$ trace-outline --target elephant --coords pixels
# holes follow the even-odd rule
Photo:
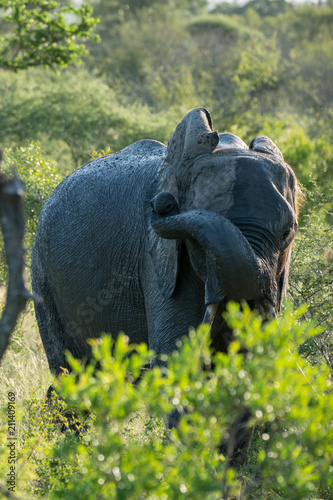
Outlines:
[[[132,343],[145,342],[156,354],[153,365],[177,348],[177,341],[202,322],[210,322],[212,349],[225,350],[230,340],[230,332],[220,314],[228,301],[246,301],[250,306],[268,317],[278,314],[287,289],[291,249],[297,230],[297,200],[298,186],[295,174],[276,145],[266,136],[257,136],[248,146],[236,135],[213,131],[212,117],[205,108],[196,108],[189,112],[177,126],[167,145],[153,140],[141,140],[116,153],[94,159],[65,178],[47,200],[41,212],[32,252],[32,290],[41,300],[35,301],[36,317],[51,371],[56,374],[69,367],[64,352],[68,349],[75,358],[90,360],[91,348],[86,339],[99,337],[104,331],[115,336],[123,330]]]

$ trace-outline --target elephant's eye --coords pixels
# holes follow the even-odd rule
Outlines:
[[[298,226],[297,221],[293,221],[286,229],[282,235],[282,240],[285,241],[291,236],[291,234],[295,235],[297,231]]]
[[[286,240],[288,237],[290,233],[290,228],[289,228],[283,233],[282,238],[282,240]]]

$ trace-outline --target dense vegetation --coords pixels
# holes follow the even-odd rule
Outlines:
[[[0,371],[1,398],[7,410],[7,392],[16,392],[19,464],[16,490],[21,497],[149,499],[178,498],[319,498],[332,499],[332,399],[330,378],[333,365],[333,221],[332,204],[333,182],[333,2],[294,6],[282,0],[250,0],[245,6],[222,2],[209,11],[205,0],[128,0],[91,0],[87,2],[100,20],[93,33],[100,35],[100,42],[90,34],[94,24],[89,7],[66,14],[69,2],[39,2],[35,15],[39,37],[48,20],[54,24],[53,50],[40,49],[38,65],[33,55],[45,39],[20,35],[29,33],[29,18],[23,15],[37,0],[15,1],[21,5],[20,31],[12,18],[0,17],[0,126],[0,143],[5,153],[4,169],[16,168],[26,185],[27,265],[42,204],[64,176],[100,152],[116,150],[145,137],[167,142],[178,121],[192,107],[206,106],[213,115],[215,130],[233,132],[248,142],[258,134],[270,135],[296,172],[304,193],[300,209],[300,230],[294,246],[289,295],[290,305],[286,318],[263,326],[247,311],[243,317],[235,307],[229,311],[229,321],[237,333],[236,343],[245,341],[251,354],[245,359],[232,344],[229,357],[219,355],[212,360],[203,330],[186,342],[163,381],[159,372],[147,373],[134,388],[125,368],[135,377],[149,355],[141,345],[132,361],[121,362],[128,349],[124,340],[120,340],[111,358],[107,339],[96,350],[97,359],[102,358],[103,372],[92,381],[90,371],[81,375],[78,384],[66,376],[61,390],[69,404],[79,402],[93,412],[81,442],[58,430],[67,422],[58,402],[50,413],[43,400],[50,378],[31,310],[20,322]],[[228,458],[217,454],[216,446],[224,430],[244,405],[250,407],[257,426],[248,461],[241,473],[230,468]],[[180,405],[190,410],[179,429],[168,440],[160,417],[172,406]],[[6,440],[0,449],[2,478],[8,473]],[[75,38],[81,36],[91,54],[81,63],[61,68],[83,56],[84,49]],[[0,264],[1,282],[7,277],[3,253]],[[0,2],[0,9],[16,2]],[[6,416],[0,418],[6,434]],[[305,305],[300,315],[291,312]],[[3,479],[0,492],[8,492]],[[41,66],[58,68],[54,72]]]

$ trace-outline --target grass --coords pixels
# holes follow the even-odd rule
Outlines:
[[[23,401],[33,393],[39,398],[45,398],[46,392],[49,386],[52,382],[52,376],[49,369],[47,360],[38,330],[32,304],[29,305],[25,313],[21,315],[20,319],[14,333],[11,338],[10,345],[5,354],[0,366],[0,398],[1,404],[7,403],[7,396],[8,392],[14,392],[15,394],[18,407],[22,405]]]

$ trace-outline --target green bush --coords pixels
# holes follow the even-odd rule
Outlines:
[[[57,162],[57,171],[64,175],[88,162],[93,149],[106,149],[110,147],[114,152],[138,140],[150,138],[164,142],[168,141],[182,115],[174,112],[152,113],[149,107],[138,102],[134,104],[122,103],[113,90],[108,87],[103,78],[95,78],[86,70],[78,70],[74,73],[67,71],[43,75],[37,70],[31,70],[25,74],[1,75],[0,82],[0,91],[6,94],[6,99],[0,102],[0,140],[4,146],[10,147],[13,143],[25,147],[32,141],[39,141],[48,157]]]
[[[205,32],[214,31],[218,31],[222,39],[224,36],[229,37],[236,38],[240,37],[245,39],[254,34],[251,29],[237,21],[230,16],[214,14],[206,14],[199,17],[192,19],[188,26],[191,33],[199,32],[200,30]]]
[[[293,246],[291,265],[291,274],[289,284],[289,295],[292,299],[295,308],[307,304],[306,318],[315,321],[322,329],[321,334],[306,342],[301,348],[301,352],[314,362],[321,362],[326,363],[333,368],[333,313],[332,309],[333,297],[333,271],[332,267],[333,257],[333,231],[330,223],[333,217],[331,203],[332,196],[329,189],[326,195],[313,182],[310,190],[305,191],[305,202],[301,211],[301,228]]]
[[[66,401],[68,410],[84,415],[89,411],[91,415],[85,423],[87,430],[78,438],[70,431],[63,435],[59,431],[65,417],[50,418],[50,412],[36,410],[36,404],[29,402],[30,414],[25,410],[25,423],[21,419],[20,456],[25,457],[21,470],[20,491],[31,492],[50,499],[169,499],[274,498],[299,499],[332,498],[333,478],[332,470],[333,436],[332,418],[333,412],[332,384],[329,370],[324,366],[310,366],[298,353],[298,344],[318,333],[309,321],[298,322],[304,310],[295,315],[289,311],[284,318],[263,324],[260,319],[245,306],[243,312],[237,304],[229,304],[226,318],[235,333],[228,354],[212,354],[209,348],[209,330],[203,326],[179,343],[179,350],[168,358],[168,371],[157,368],[147,371],[142,370],[152,355],[144,344],[133,347],[126,336],[120,335],[115,343],[107,336],[92,342],[95,361],[85,369],[80,362],[69,357],[73,372],[62,376],[56,384],[59,393]],[[255,433],[246,464],[241,470],[232,469],[228,455],[220,455],[217,447],[223,437],[227,439],[227,431],[244,408],[250,408],[252,418],[248,425],[255,426]],[[178,429],[166,430],[162,419],[173,409],[178,409],[182,415]],[[29,481],[24,483],[25,468],[29,473]],[[243,344],[247,349],[246,355],[239,352]],[[1,453],[7,453],[4,445]],[[97,361],[101,368],[95,369]]]
[[[44,155],[39,144],[32,143],[26,147],[20,147],[13,149],[8,149],[4,150],[4,171],[9,174],[12,170],[16,171],[23,182],[25,186],[25,208],[26,226],[25,247],[27,251],[28,265],[34,237],[37,229],[38,220],[41,210],[46,200],[50,195],[61,180],[61,176],[57,172],[56,164],[47,160]],[[0,282],[4,281],[6,274],[6,266],[3,243],[1,239],[0,250]]]

